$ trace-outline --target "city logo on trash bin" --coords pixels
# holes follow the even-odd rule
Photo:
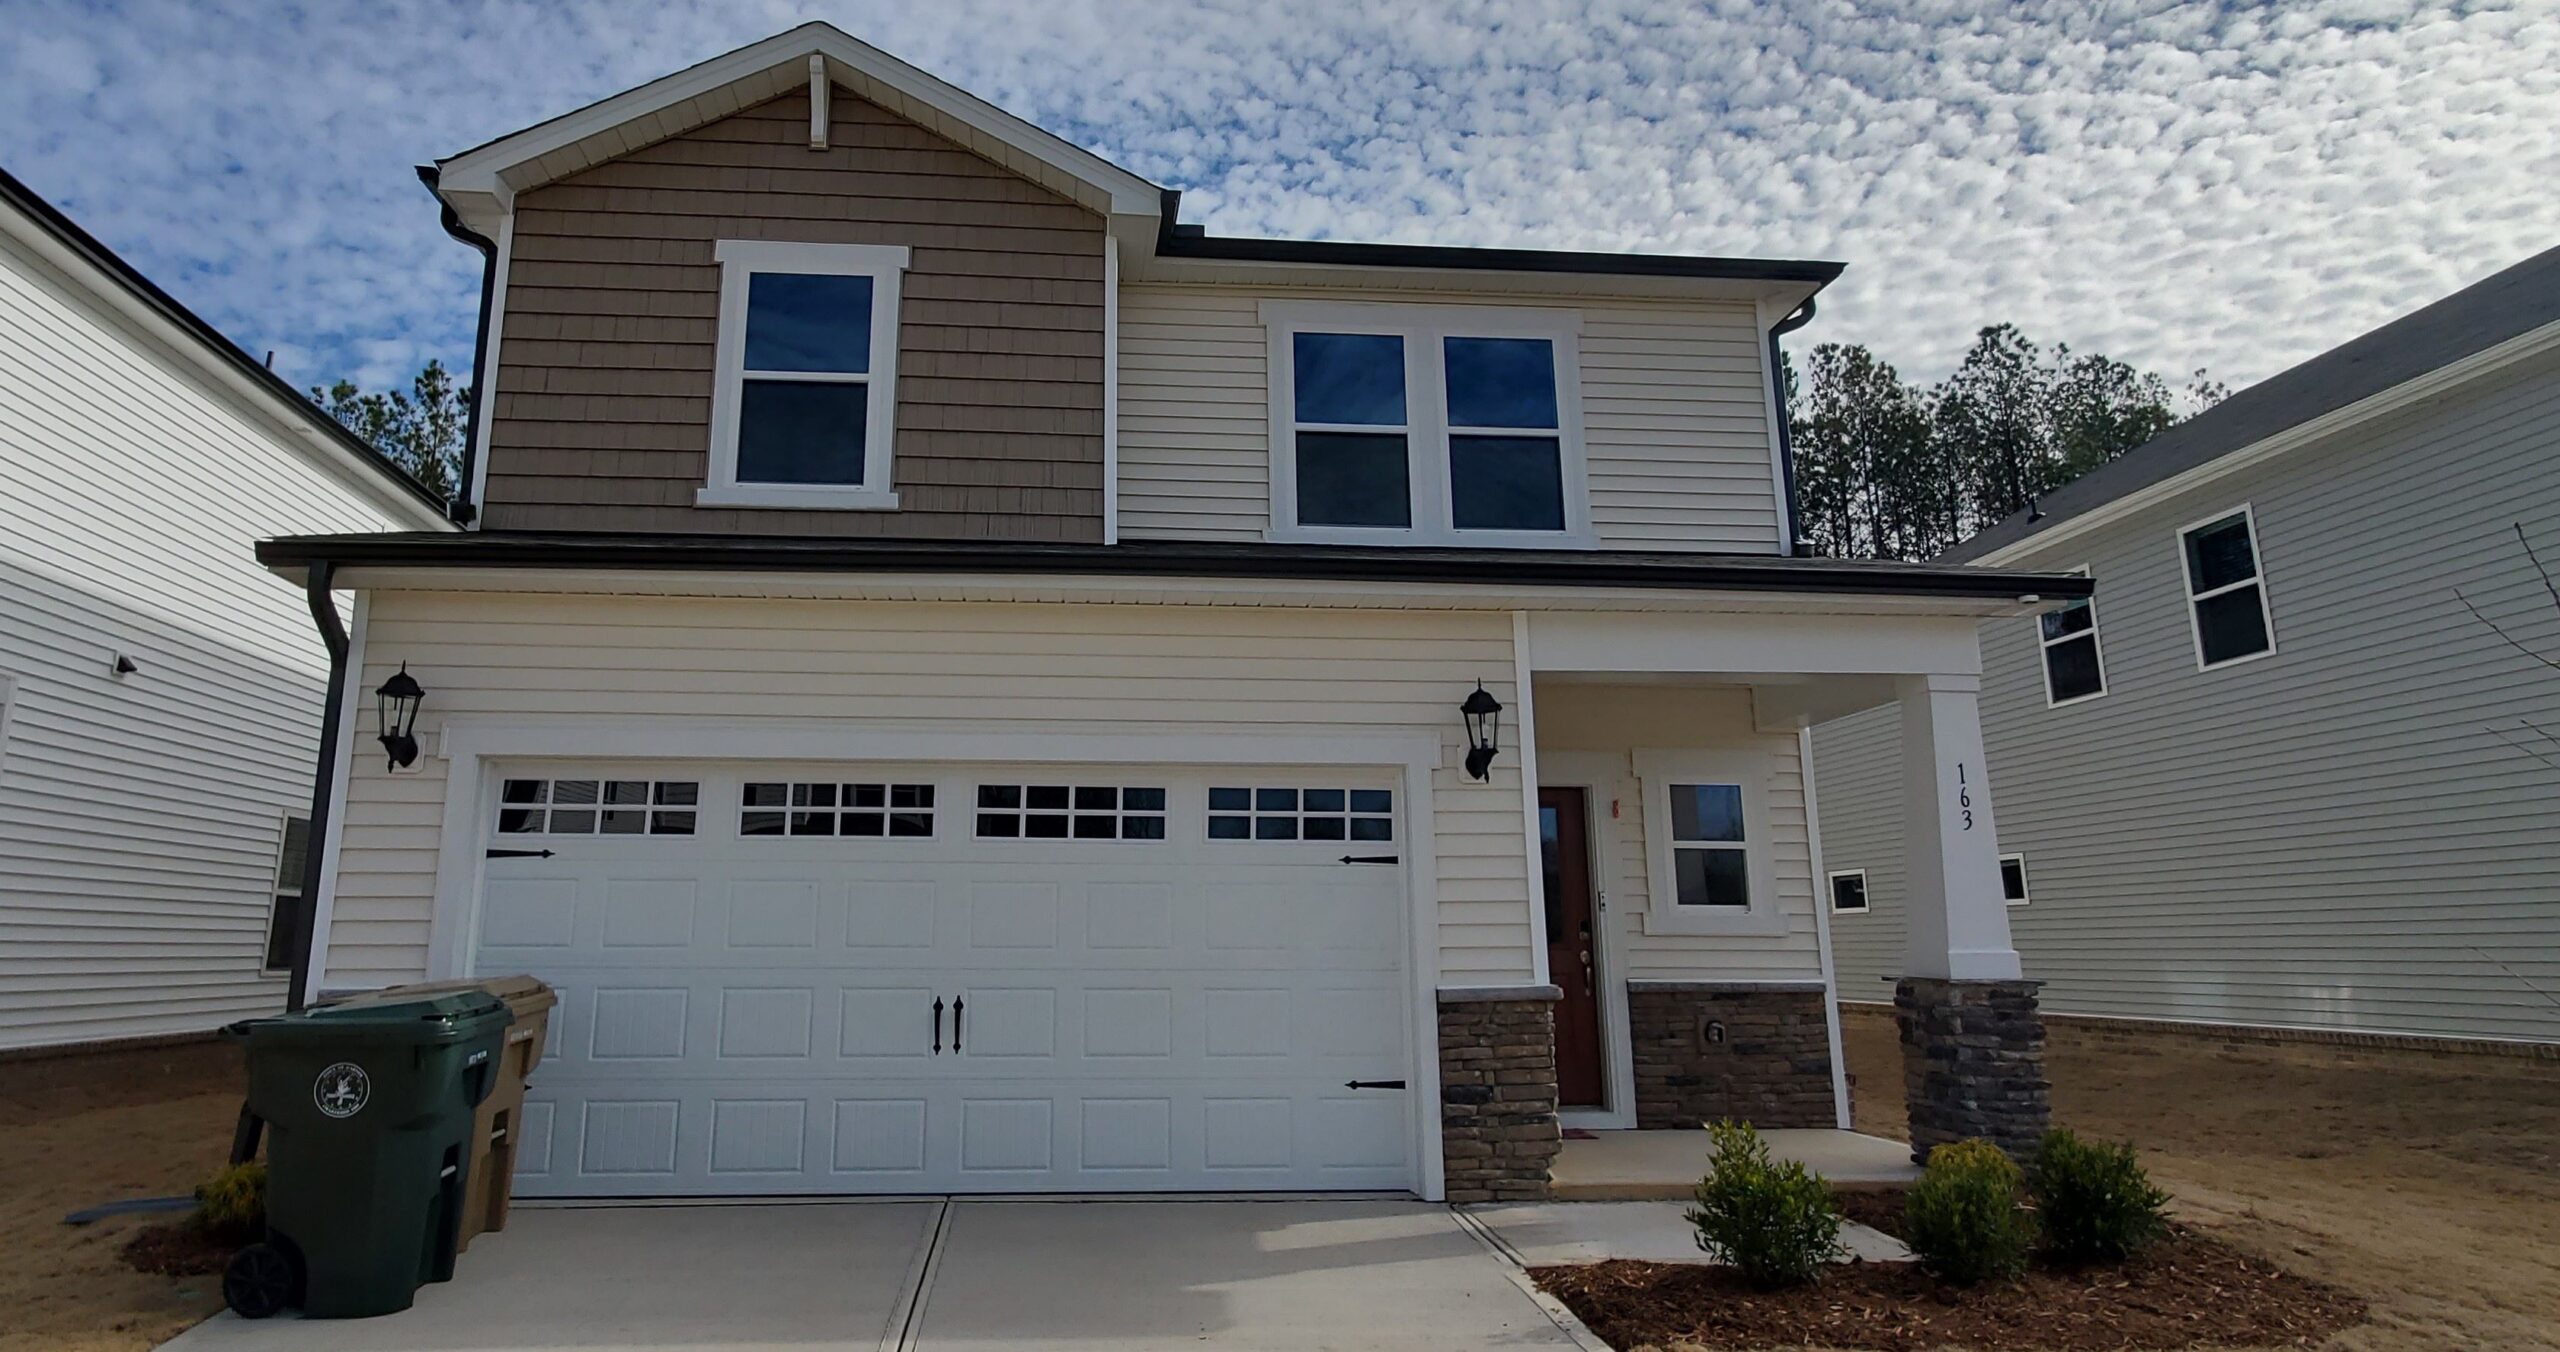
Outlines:
[[[335,1119],[349,1118],[360,1111],[369,1100],[370,1082],[367,1073],[359,1066],[350,1062],[339,1062],[326,1067],[315,1079],[313,1090],[315,1104],[325,1116]]]

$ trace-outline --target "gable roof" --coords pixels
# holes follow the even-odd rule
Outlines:
[[[2344,424],[2390,411],[2442,386],[2534,351],[2560,345],[2560,248],[2550,249],[2241,391],[2042,498],[2028,511],[2018,512],[1937,556],[1939,562],[2001,561],[2184,489],[2194,478],[2308,442]]]
[[[1765,299],[1791,310],[1844,270],[1834,262],[1495,248],[1471,248],[1212,236],[1176,223],[1180,196],[823,22],[811,22],[436,162],[430,184],[463,224],[483,237],[494,237],[515,196],[808,86],[814,57],[832,82],[1104,216],[1132,265],[1131,279],[1260,280],[1317,269],[1361,269],[1364,282],[1411,277],[1416,285],[1443,285],[1452,270],[1515,289]]]
[[[263,409],[272,421],[296,434],[297,448],[320,468],[425,527],[451,529],[444,501],[292,386],[150,280],[6,170],[0,168],[0,229],[27,242],[52,264],[90,286],[103,301],[153,329],[184,357],[192,358],[206,378]]]
[[[820,58],[830,81],[1111,219],[1115,233],[1142,238],[1153,233],[1163,190],[1139,176],[822,22],[813,21],[437,162],[439,193],[473,229],[490,235],[514,195],[687,132],[810,83],[810,57]]]

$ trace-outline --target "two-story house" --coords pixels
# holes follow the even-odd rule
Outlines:
[[[1735,1115],[1782,1127],[1844,1120],[1805,732],[1812,721],[1887,702],[1904,709],[1918,927],[1907,971],[1924,1038],[1948,1009],[2017,998],[1975,710],[1976,623],[2087,594],[2085,577],[1795,558],[1773,342],[1840,268],[1833,263],[1305,242],[1210,236],[1177,220],[1178,196],[823,25],[809,25],[444,160],[431,173],[451,230],[491,255],[466,533],[296,536],[260,547],[269,567],[358,597],[308,982],[315,991],[527,969],[564,993],[524,1136],[520,1187],[543,1194],[1390,1189],[1461,1199],[1542,1194],[1561,1125],[1633,1128]],[[413,756],[378,748],[372,694],[404,671],[417,685]],[[1948,1085],[2017,1063],[1949,1061]]]
[[[2003,871],[2017,940],[2041,979],[2047,1011],[2138,1026],[2197,1025],[2208,1035],[2330,1044],[2474,1045],[2548,1055],[2560,1039],[2560,669],[2560,600],[2545,570],[2560,571],[2560,248],[2530,258],[2237,394],[1950,551],[1947,560],[2096,572],[2098,594],[2041,618],[1984,622],[1986,746],[2005,794]],[[1905,939],[1896,713],[1880,707],[1816,729],[1827,870],[1843,998],[1887,1000]]]

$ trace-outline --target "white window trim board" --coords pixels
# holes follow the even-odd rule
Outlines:
[[[2044,636],[2041,616],[2031,617],[2038,646],[2038,654],[2048,708],[2060,708],[2102,698],[2109,693],[2102,637],[2100,633],[2101,619],[2093,595],[2083,601],[2091,620],[2086,634],[2072,634],[2060,639],[2049,639]],[[2064,643],[2076,642],[2085,636],[2092,644],[2099,677],[2099,688],[2087,694],[2064,699],[2056,699],[2049,658],[2049,649]],[[2082,564],[2064,571],[2083,577],[2090,576],[2090,565]]]
[[[1873,905],[1866,868],[1826,870],[1823,904],[1835,915],[1864,915],[1872,912]],[[1838,880],[1851,877],[1858,879],[1860,886],[1861,905],[1853,908],[1844,908],[1837,905],[1834,887]]]
[[[2013,908],[2029,905],[2032,899],[2032,882],[2025,855],[2020,852],[2011,852],[1998,855],[1998,863],[2004,872],[2007,865],[2014,862],[2018,865],[2022,895],[2013,899],[2005,896],[2005,876],[2003,882],[2005,904]]]
[[[911,254],[905,246],[804,243],[723,239],[714,246],[721,279],[707,483],[695,494],[697,506],[759,509],[894,510],[899,503],[892,484],[901,283]],[[860,486],[741,483],[737,477],[737,445],[750,280],[763,271],[869,277],[873,280],[870,371],[857,379],[813,373],[793,377],[869,385],[863,482]]]
[[[1787,933],[1788,925],[1776,885],[1768,800],[1770,756],[1759,749],[1645,749],[1634,752],[1634,764],[1644,797],[1649,890],[1644,924],[1647,934],[1771,936]],[[1672,782],[1736,784],[1741,789],[1746,837],[1744,844],[1751,903],[1741,911],[1678,905],[1668,788]]]
[[[472,433],[471,480],[466,488],[472,518],[464,528],[475,531],[481,529],[486,515],[486,495],[502,345],[511,260],[514,242],[515,217],[511,204],[502,213],[494,243],[496,255],[491,282],[491,304],[488,331],[480,359],[488,369],[472,373],[477,405]]]
[[[2223,509],[2179,528],[2173,537],[2177,570],[2184,596],[2193,652],[2199,673],[2226,669],[2275,655],[2278,650],[2278,635],[2272,619],[2265,554],[2251,503],[2244,501],[2235,507]],[[2203,647],[2197,603],[2251,586],[2255,588],[2268,645],[2257,653],[2208,663]],[[2227,520],[2236,515],[2244,519],[2252,557],[2253,573],[2250,578],[2201,593],[2195,592],[2187,558],[2187,537],[2201,529]]]
[[[680,719],[492,721],[458,718],[445,722],[436,753],[448,760],[425,980],[469,977],[485,868],[485,811],[494,803],[501,771],[495,761],[796,761],[1148,766],[1256,766],[1396,770],[1407,896],[1413,1153],[1423,1200],[1440,1200],[1445,1193],[1438,1055],[1438,884],[1433,774],[1446,760],[1439,736],[1340,734],[1292,735],[1044,731],[991,732],[981,725],[894,728],[790,727]],[[323,874],[335,880],[338,814],[333,814],[331,844]],[[326,948],[311,963],[316,987]],[[337,802],[347,801],[342,779]]]
[[[306,879],[306,905],[311,909],[310,938],[312,949],[306,964],[305,1001],[315,1001],[327,987],[330,932],[339,877],[339,863],[359,720],[372,704],[372,696],[364,677],[369,635],[370,591],[354,593],[345,668],[347,676],[341,704],[337,747],[320,749],[333,760],[319,877]]]
[[[1359,302],[1266,300],[1258,311],[1266,330],[1269,398],[1268,470],[1271,508],[1265,538],[1298,543],[1587,549],[1598,547],[1590,519],[1588,468],[1585,453],[1578,342],[1583,320],[1579,311],[1456,305],[1403,305]],[[1405,340],[1407,437],[1411,524],[1406,528],[1297,525],[1293,334],[1302,331],[1392,335]],[[1554,345],[1559,454],[1565,521],[1561,532],[1458,530],[1451,524],[1452,500],[1444,370],[1438,356],[1444,337],[1544,338]],[[1388,429],[1313,423],[1310,428],[1375,433]],[[1500,429],[1464,429],[1470,433],[1500,434]],[[1549,429],[1524,429],[1542,437]]]

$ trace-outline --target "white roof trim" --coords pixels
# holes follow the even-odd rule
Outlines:
[[[2554,321],[2400,383],[2357,402],[2297,424],[2160,481],[2139,488],[2046,529],[1966,561],[1969,565],[1988,567],[2011,564],[2114,523],[2194,489],[2217,482],[2281,454],[2313,444],[2356,425],[2391,414],[2542,353],[2560,348],[2560,321]]]
[[[812,22],[438,162],[441,192],[475,229],[509,208],[514,195],[698,127],[803,84],[811,55],[823,57],[831,77],[848,89],[1109,216],[1158,217],[1162,190],[1142,178],[822,22]]]

